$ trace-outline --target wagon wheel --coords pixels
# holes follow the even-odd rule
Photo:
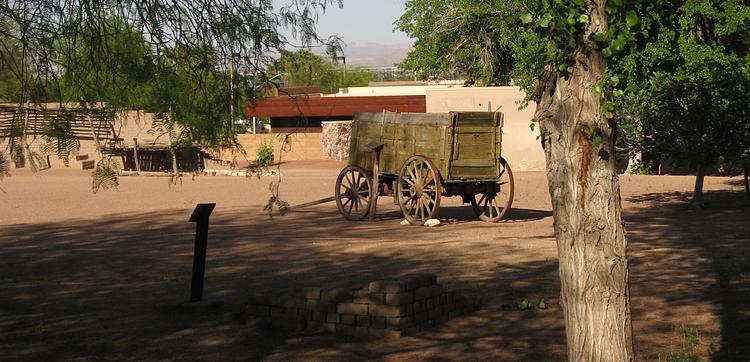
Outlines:
[[[480,219],[489,222],[497,222],[504,218],[510,210],[514,194],[514,186],[513,175],[510,167],[505,160],[501,158],[501,164],[503,167],[497,182],[487,182],[482,184],[477,190],[477,192],[470,200],[473,209]]]
[[[400,208],[405,218],[413,225],[423,225],[426,220],[433,218],[436,214],[439,208],[442,186],[439,173],[433,163],[423,156],[413,156],[406,161],[401,170],[398,178],[396,194]]]
[[[338,176],[335,188],[335,198],[338,209],[346,219],[356,221],[361,220],[367,216],[369,211],[372,198],[373,187],[373,183],[367,174],[364,168],[355,165],[351,165],[344,168]]]

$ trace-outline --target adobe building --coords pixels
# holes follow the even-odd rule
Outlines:
[[[0,104],[0,151],[10,157],[10,168],[40,169],[53,168],[65,168],[92,169],[101,157],[109,159],[117,170],[135,170],[139,168],[146,172],[153,171],[159,172],[172,170],[172,159],[169,150],[176,131],[170,133],[155,114],[138,111],[125,111],[117,112],[101,108],[80,109],[71,104],[61,108],[59,102],[39,105]],[[45,137],[45,127],[64,119],[65,125],[71,128],[67,132],[74,143],[66,161],[55,154],[55,148],[49,145]],[[201,167],[199,149],[176,153],[177,165],[180,171],[196,171]],[[135,164],[136,147],[140,149],[138,167]]]
[[[282,142],[291,142],[283,157],[288,160],[346,159],[346,152],[330,147],[349,149],[345,122],[352,120],[357,112],[423,112],[446,113],[452,111],[501,111],[504,115],[502,155],[516,171],[545,171],[544,154],[540,144],[538,126],[533,131],[530,126],[536,106],[532,101],[527,107],[519,109],[525,93],[518,87],[464,87],[457,85],[430,85],[424,86],[343,88],[339,93],[330,95],[310,94],[264,98],[246,102],[245,116],[270,118],[272,134],[240,134],[239,141],[246,153],[245,157],[252,158],[261,142],[272,142],[277,148]],[[223,159],[236,158],[231,152],[225,152]],[[327,127],[333,130],[326,132]]]

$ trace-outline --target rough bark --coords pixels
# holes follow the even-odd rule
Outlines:
[[[625,232],[621,218],[620,195],[615,163],[613,130],[603,112],[600,97],[593,94],[593,86],[602,80],[606,64],[599,51],[580,50],[575,56],[576,64],[564,75],[551,70],[545,79],[541,80],[537,92],[538,106],[534,119],[540,123],[547,164],[547,174],[554,215],[554,228],[557,240],[561,283],[561,301],[565,318],[569,361],[632,361],[634,357],[629,295],[629,280]],[[588,31],[607,31],[607,21],[603,1],[589,2],[589,16],[591,20]]]
[[[746,196],[750,196],[750,185],[749,176],[750,162],[745,160],[744,165],[744,180],[745,194]]]
[[[704,180],[707,168],[707,163],[702,163],[698,165],[696,175],[696,179],[694,187],[694,191],[693,195],[692,204],[694,208],[701,208],[704,206],[703,199],[703,188]]]

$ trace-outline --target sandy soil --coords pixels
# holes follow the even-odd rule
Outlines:
[[[0,360],[335,360],[563,360],[566,355],[563,317],[557,299],[559,284],[550,203],[543,173],[517,173],[514,209],[508,222],[493,225],[473,220],[472,210],[457,198],[444,199],[439,217],[448,222],[437,228],[401,226],[399,210],[386,198],[381,198],[377,222],[348,222],[339,215],[333,202],[270,218],[263,210],[272,178],[186,177],[173,186],[166,177],[121,177],[119,189],[92,194],[90,174],[82,171],[50,170],[35,174],[17,172],[0,183],[0,272]],[[633,321],[638,360],[665,359],[669,353],[684,352],[684,332],[698,332],[697,352],[703,360],[750,361],[750,263],[750,204],[742,195],[738,179],[707,178],[709,209],[697,212],[685,204],[694,179],[680,176],[622,176],[621,181],[625,222],[628,229]],[[485,305],[480,311],[415,336],[398,339],[350,339],[333,335],[283,335],[270,333],[227,319],[227,315],[238,309],[248,292],[290,290],[304,286],[358,286],[369,280],[414,272],[434,272],[449,289],[482,298]],[[189,315],[160,307],[188,300],[194,224],[186,222],[195,204],[201,202],[218,203],[211,220],[205,299],[226,301],[224,310]],[[330,196],[341,162],[291,162],[282,166],[281,198],[294,205]],[[552,302],[549,309],[525,311],[502,308],[523,299],[542,299]]]

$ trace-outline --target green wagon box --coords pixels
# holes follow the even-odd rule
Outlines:
[[[496,222],[506,216],[511,206],[513,195],[513,181],[511,169],[501,155],[503,115],[499,112],[402,113],[383,112],[379,113],[357,113],[353,122],[348,166],[341,171],[336,183],[335,197],[339,211],[349,220],[360,220],[374,212],[377,196],[394,196],[394,202],[399,204],[404,217],[412,224],[420,225],[437,214],[441,196],[462,196],[464,201],[471,204],[476,214],[485,221]]]

